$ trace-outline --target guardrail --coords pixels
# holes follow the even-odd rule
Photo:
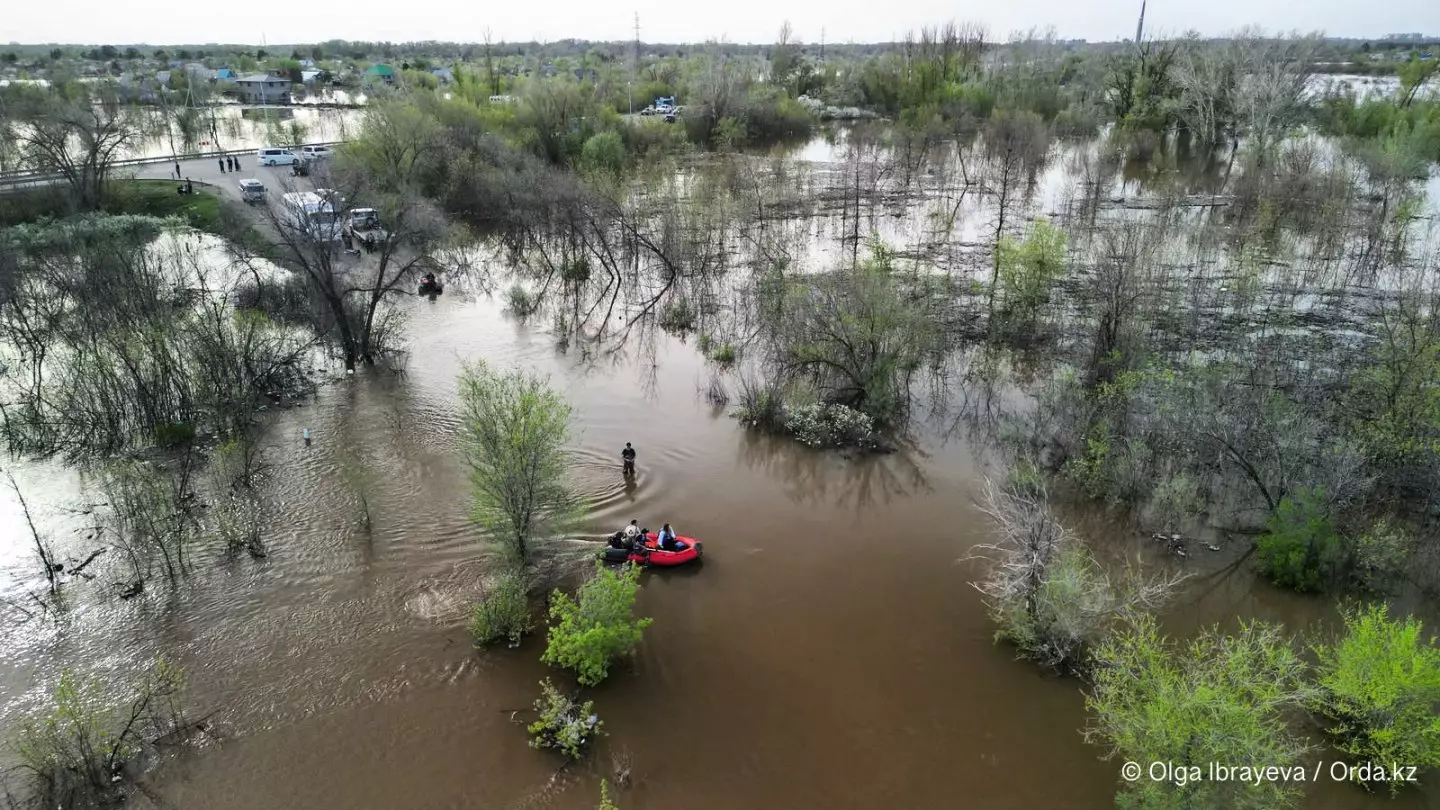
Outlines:
[[[202,159],[213,159],[230,156],[254,156],[259,148],[245,148],[230,150],[216,150],[172,156],[135,158],[119,160],[110,164],[111,169],[179,162]],[[35,170],[13,170],[0,173],[0,188],[15,187],[50,183],[65,179],[64,173]],[[317,142],[288,147],[297,150],[305,146],[335,146],[344,142],[334,141],[332,142]]]

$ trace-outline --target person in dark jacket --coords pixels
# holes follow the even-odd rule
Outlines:
[[[219,166],[221,173],[225,173],[227,164],[225,158],[218,159]]]
[[[623,470],[625,475],[633,475],[635,471],[635,464],[636,452],[631,444],[627,442],[623,451],[622,449]]]

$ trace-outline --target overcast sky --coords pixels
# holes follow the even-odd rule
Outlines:
[[[176,3],[170,0],[5,0],[0,16],[0,42],[57,42],[94,44],[245,42],[295,43],[333,39],[478,41],[489,26],[496,40],[631,39],[634,13],[640,16],[641,40],[653,42],[693,42],[716,38],[736,42],[770,42],[786,18],[802,42],[837,41],[875,42],[899,38],[908,29],[953,19],[982,21],[994,37],[1006,38],[1011,31],[1053,26],[1060,37],[1110,41],[1133,36],[1140,0],[1013,0],[963,4],[934,0],[725,0],[718,2],[639,0],[618,4],[592,0],[493,1],[429,0],[415,4],[384,0],[219,4]],[[1249,23],[1273,29],[1322,30],[1331,35],[1374,37],[1401,31],[1440,35],[1440,0],[1152,0],[1147,13],[1147,32],[1180,33],[1191,28],[1217,35]]]

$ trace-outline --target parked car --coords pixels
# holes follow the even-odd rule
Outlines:
[[[293,165],[298,159],[297,155],[291,150],[287,148],[266,147],[258,150],[257,155],[259,166]]]
[[[330,147],[321,145],[307,145],[301,148],[301,157],[306,158],[329,158],[333,153]]]
[[[653,116],[656,112],[654,106],[647,106],[638,113],[642,116]]]
[[[267,188],[259,181],[255,179],[245,179],[238,182],[243,202],[254,204],[266,201]]]

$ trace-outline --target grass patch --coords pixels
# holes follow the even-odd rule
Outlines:
[[[117,180],[109,184],[100,211],[104,213],[142,215],[179,218],[196,229],[210,233],[223,234],[221,200],[208,188],[196,185],[194,194],[184,195],[176,193],[177,182],[172,180]],[[76,213],[63,186],[53,185],[0,194],[0,227],[9,227],[46,218],[63,218]]]

